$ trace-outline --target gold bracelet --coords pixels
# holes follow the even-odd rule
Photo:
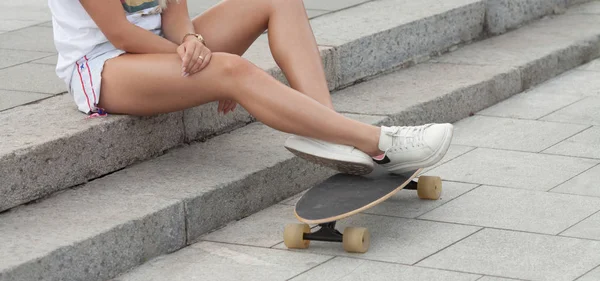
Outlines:
[[[204,39],[200,34],[192,33],[188,33],[183,37],[182,42],[183,43],[188,36],[193,36],[199,40],[202,44],[206,46],[205,40]]]

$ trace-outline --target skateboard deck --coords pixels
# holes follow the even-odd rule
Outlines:
[[[408,173],[405,175],[395,175],[383,173],[367,176],[357,176],[339,173],[329,178],[309,190],[300,198],[295,207],[295,215],[302,222],[310,224],[320,224],[340,220],[370,208],[384,201],[407,186],[423,169],[419,169]]]
[[[437,200],[441,193],[442,183],[440,177],[426,176],[419,176],[423,169],[419,169],[403,175],[392,175],[380,170],[365,176],[358,176],[339,173],[308,190],[295,205],[294,215],[304,224],[287,224],[284,230],[284,244],[289,248],[303,249],[309,246],[310,241],[342,242],[345,250],[349,252],[362,253],[368,251],[370,240],[370,234],[366,228],[356,227],[346,227],[343,233],[339,232],[335,226],[337,221],[361,212],[373,207],[386,200],[402,189],[416,190],[419,198]],[[312,233],[309,224],[319,224],[319,229]],[[418,182],[412,180],[418,177]]]

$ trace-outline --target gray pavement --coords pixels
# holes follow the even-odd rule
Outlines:
[[[313,242],[307,250],[288,250],[282,243],[283,228],[286,223],[296,223],[292,208],[299,195],[202,237],[199,242],[170,255],[159,257],[116,279],[122,281],[145,280],[485,280],[600,280],[600,156],[597,149],[600,145],[597,113],[600,82],[599,59],[455,123],[456,129],[452,147],[441,164],[426,173],[441,176],[444,181],[443,197],[437,201],[420,201],[413,191],[402,191],[389,200],[363,213],[341,221],[338,227],[360,226],[369,228],[372,234],[370,251],[364,254],[347,254],[337,243]]]

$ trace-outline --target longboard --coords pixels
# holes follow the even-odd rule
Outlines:
[[[342,234],[334,228],[337,221],[359,213],[373,207],[386,200],[402,189],[417,190],[419,198],[437,200],[441,193],[441,181],[439,177],[419,176],[423,169],[419,169],[402,175],[393,175],[378,170],[367,176],[358,176],[339,173],[308,190],[296,203],[294,212],[297,219],[304,223],[287,225],[284,231],[284,242],[288,248],[307,248],[311,240],[335,242],[342,242],[346,251],[363,253],[368,250],[370,237],[368,230],[364,228],[347,227]],[[318,231],[312,233],[309,224],[318,224],[320,227]],[[412,180],[418,177],[418,182]]]

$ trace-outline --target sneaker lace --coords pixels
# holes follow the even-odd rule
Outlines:
[[[407,127],[394,127],[394,130],[388,133],[388,134],[392,136],[392,146],[401,150],[406,150],[410,148],[422,147],[424,144],[424,136],[425,126],[411,126]]]

